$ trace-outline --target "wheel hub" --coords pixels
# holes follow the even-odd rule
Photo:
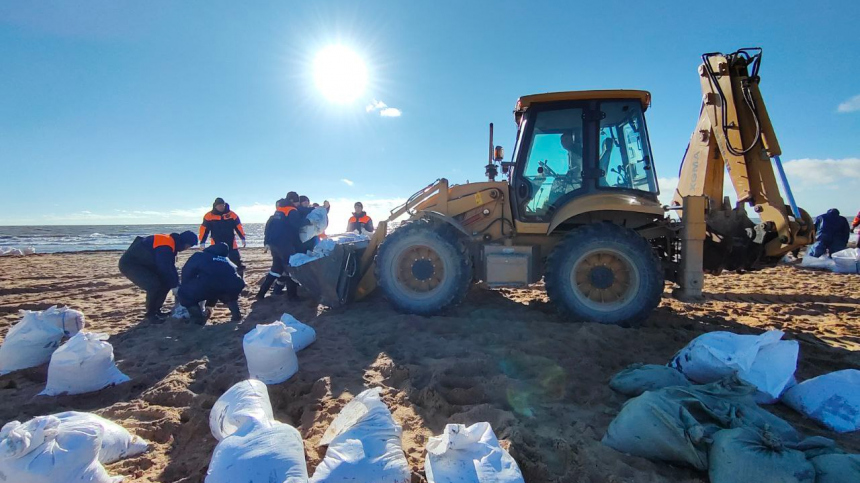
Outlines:
[[[415,278],[422,281],[426,280],[432,277],[434,272],[434,268],[433,264],[430,260],[422,258],[414,262],[412,266],[412,273]]]
[[[615,280],[615,275],[613,271],[606,266],[600,265],[592,268],[590,272],[590,281],[593,286],[598,289],[607,289],[611,287]]]
[[[431,292],[441,284],[445,276],[444,264],[439,255],[434,249],[423,245],[417,245],[406,248],[397,258],[397,279],[404,287],[411,291],[421,293]]]
[[[583,255],[575,264],[571,274],[571,281],[575,289],[576,295],[588,305],[600,310],[614,310],[619,306],[627,303],[634,297],[638,284],[638,273],[629,258],[618,252],[606,249],[597,249]]]

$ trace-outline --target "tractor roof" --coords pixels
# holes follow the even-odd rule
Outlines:
[[[573,91],[546,93],[524,96],[518,99],[514,112],[517,120],[523,112],[533,104],[537,104],[561,101],[594,100],[597,99],[639,99],[644,112],[649,106],[651,97],[650,92],[641,90],[585,90],[583,91]]]

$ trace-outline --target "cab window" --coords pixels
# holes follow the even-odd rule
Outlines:
[[[530,194],[527,200],[521,200],[526,216],[543,217],[561,197],[583,187],[582,171],[583,165],[582,149],[583,143],[582,108],[573,108],[539,112],[535,117],[532,138],[528,144],[529,149],[521,177],[531,185]]]
[[[600,123],[598,166],[600,170],[599,186],[607,188],[625,188],[657,193],[657,185],[654,172],[651,165],[650,148],[647,143],[647,138],[641,106],[638,100],[628,101],[606,101],[601,103],[601,110],[604,116]]]

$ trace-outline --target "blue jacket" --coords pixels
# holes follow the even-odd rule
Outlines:
[[[282,206],[282,202],[279,201],[279,207],[266,223],[264,231],[264,244],[274,247],[284,253],[293,253],[301,246],[300,235],[301,227],[306,223],[306,219],[297,208],[290,206]]]
[[[847,219],[841,216],[837,209],[830,209],[824,214],[815,218],[815,223],[817,239],[830,241],[847,243],[851,230]]]
[[[236,266],[227,257],[230,248],[224,243],[217,243],[191,256],[182,268],[182,285],[184,286],[198,280],[206,287],[215,294],[225,293],[238,294],[245,286],[244,280],[238,275]]]

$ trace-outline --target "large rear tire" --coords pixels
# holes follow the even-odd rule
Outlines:
[[[640,325],[659,304],[664,287],[664,276],[659,259],[654,253],[648,241],[635,232],[611,223],[595,223],[578,228],[570,232],[554,249],[548,258],[545,279],[547,292],[551,300],[564,313],[575,320],[630,326]]]
[[[433,315],[461,302],[466,294],[472,279],[472,263],[465,247],[451,226],[423,220],[419,220],[400,227],[387,237],[380,247],[376,261],[376,276],[379,286],[386,297],[399,311],[423,315]]]

